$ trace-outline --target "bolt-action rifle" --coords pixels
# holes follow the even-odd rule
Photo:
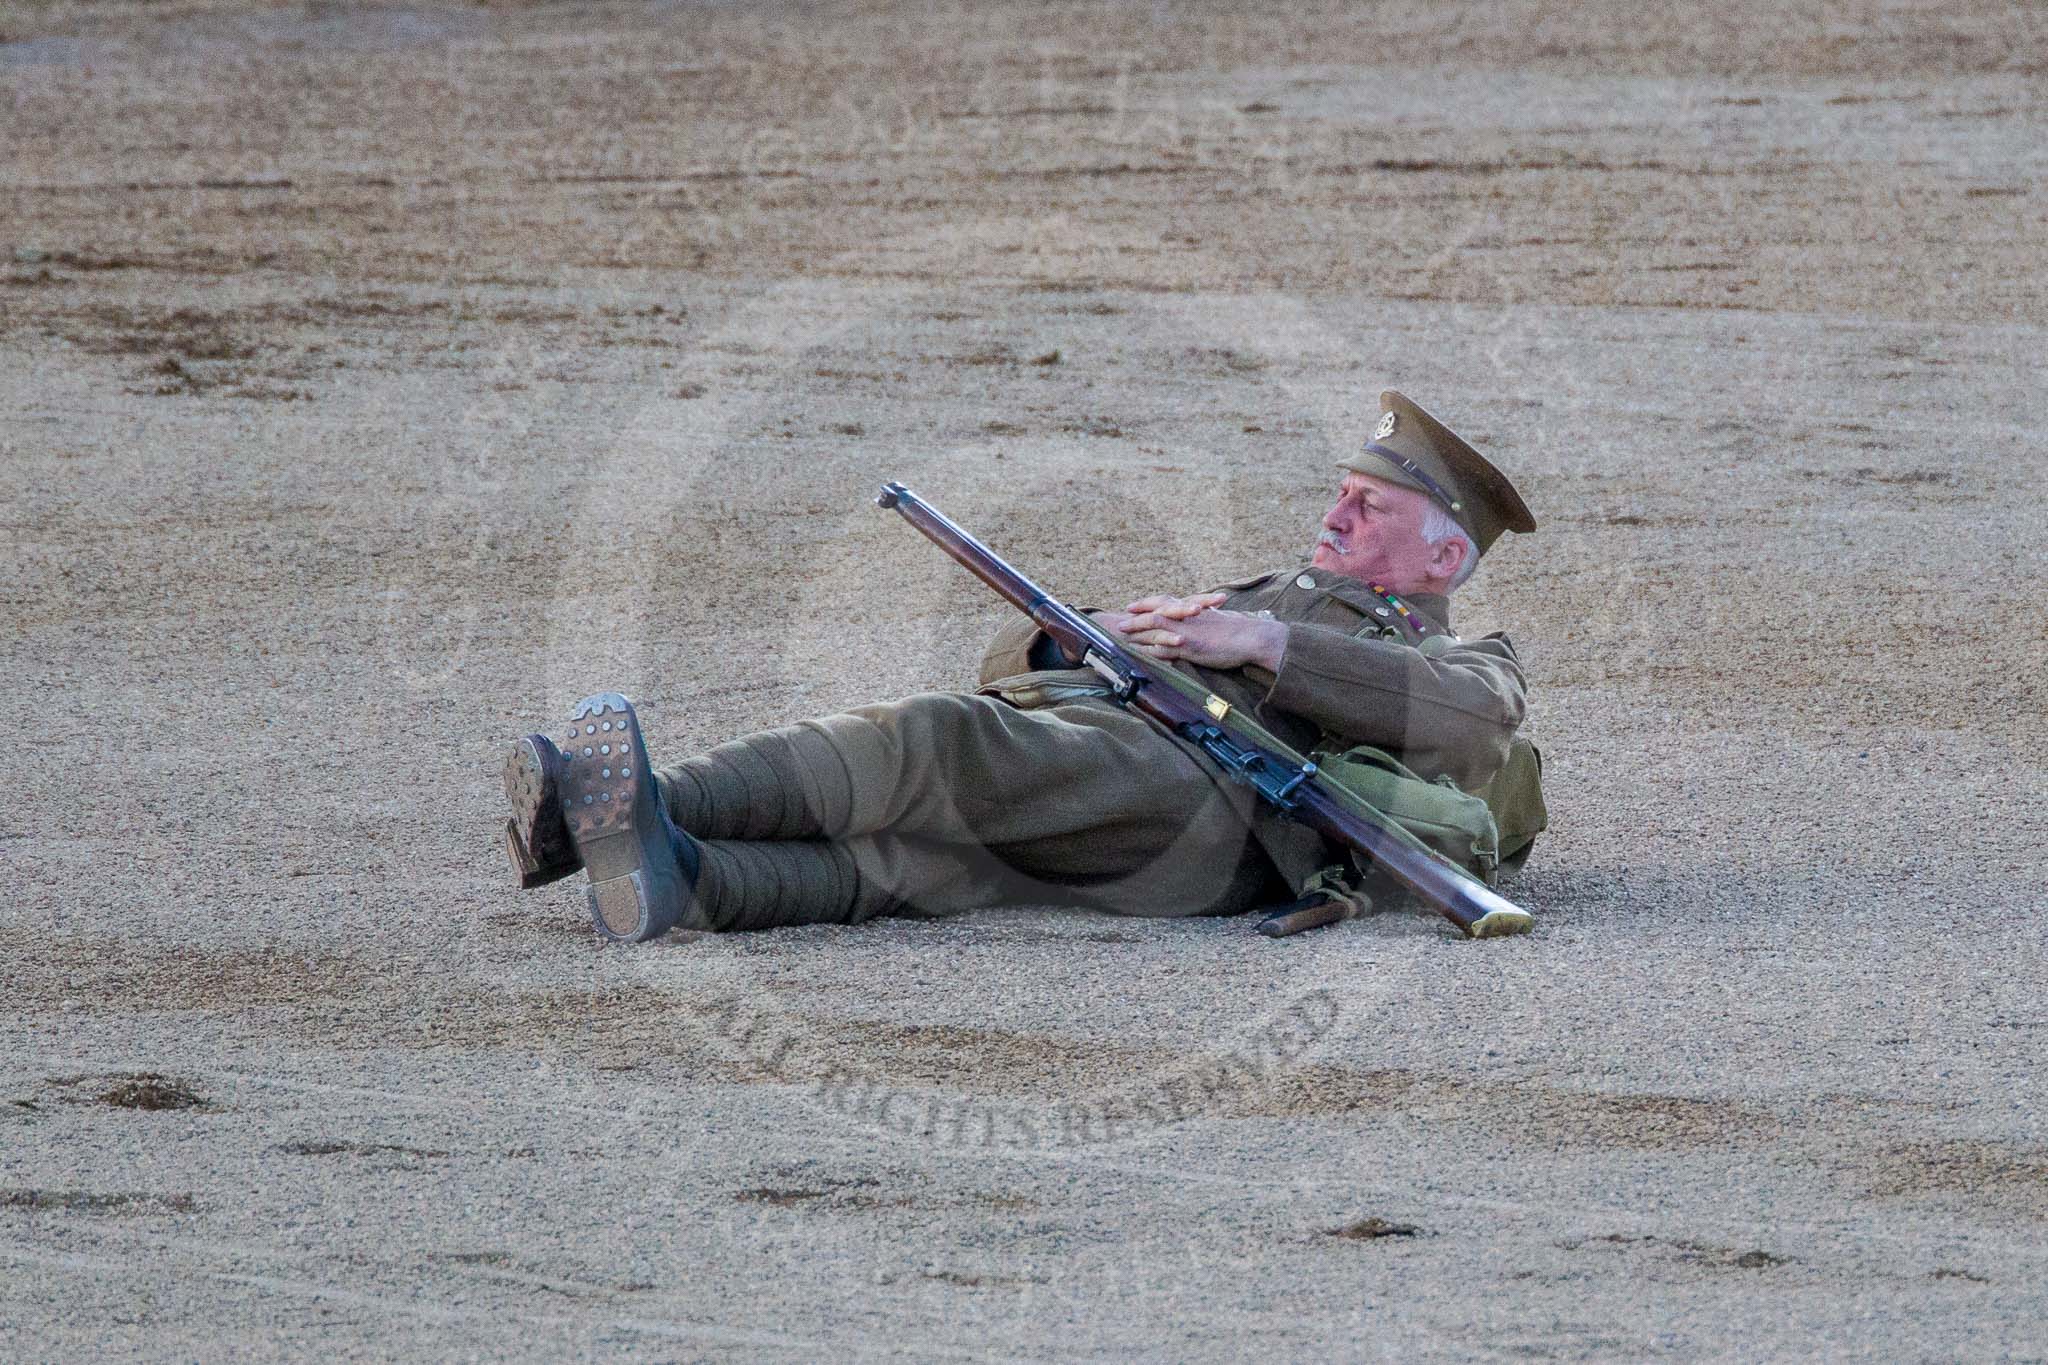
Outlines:
[[[1082,613],[1058,601],[905,486],[892,481],[882,487],[876,504],[897,512],[990,588],[1030,617],[1070,657],[1103,676],[1115,701],[1156,721],[1203,751],[1233,778],[1250,786],[1269,804],[1385,872],[1473,939],[1528,932],[1532,916],[1441,856],[1319,770],[1316,765],[1188,675],[1115,640]],[[1334,910],[1311,923],[1327,923],[1343,915]],[[1315,910],[1298,902],[1292,909],[1298,916]]]

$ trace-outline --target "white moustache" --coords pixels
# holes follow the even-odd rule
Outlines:
[[[1317,545],[1328,545],[1340,555],[1347,553],[1347,548],[1343,540],[1334,532],[1325,529],[1318,538]]]

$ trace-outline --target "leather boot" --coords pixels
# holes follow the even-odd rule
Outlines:
[[[503,783],[512,814],[506,825],[505,845],[509,861],[522,890],[553,883],[581,869],[582,863],[574,848],[562,813],[560,783],[565,761],[559,748],[545,735],[531,733],[514,744],[504,763]]]
[[[589,900],[593,923],[601,935],[614,941],[639,942],[656,937],[679,924],[703,928],[693,892],[699,864],[695,843],[674,826],[665,812],[633,707],[621,693],[601,693],[579,702],[559,747],[563,762],[559,783],[561,809],[574,850],[590,877]]]

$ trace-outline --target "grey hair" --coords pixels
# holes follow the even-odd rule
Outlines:
[[[1422,538],[1433,547],[1454,539],[1465,545],[1465,554],[1460,567],[1448,585],[1453,590],[1468,580],[1477,569],[1480,556],[1478,549],[1467,532],[1441,507],[1431,501],[1426,507],[1421,529]]]

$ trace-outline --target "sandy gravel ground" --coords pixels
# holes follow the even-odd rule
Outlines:
[[[0,454],[13,791],[0,825],[0,1354],[10,1358],[714,1358],[2041,1357],[2048,1352],[2048,1136],[2042,1131],[2044,795],[2043,306],[2048,300],[2048,32],[2038,6],[1985,3],[1318,7],[213,4],[25,0],[0,9]],[[1130,922],[1038,910],[601,949],[573,884],[514,894],[495,846],[502,746],[603,686],[629,691],[666,752],[863,700],[965,683],[1002,609],[867,497],[902,477],[1077,600],[1208,583],[1290,561],[1387,382],[1443,413],[1516,473],[1544,528],[1501,549],[1461,598],[1463,630],[1508,629],[1529,664],[1556,825],[1514,891],[1542,920],[1532,939],[1467,946],[1428,919],[1389,914],[1275,945],[1240,921]]]

